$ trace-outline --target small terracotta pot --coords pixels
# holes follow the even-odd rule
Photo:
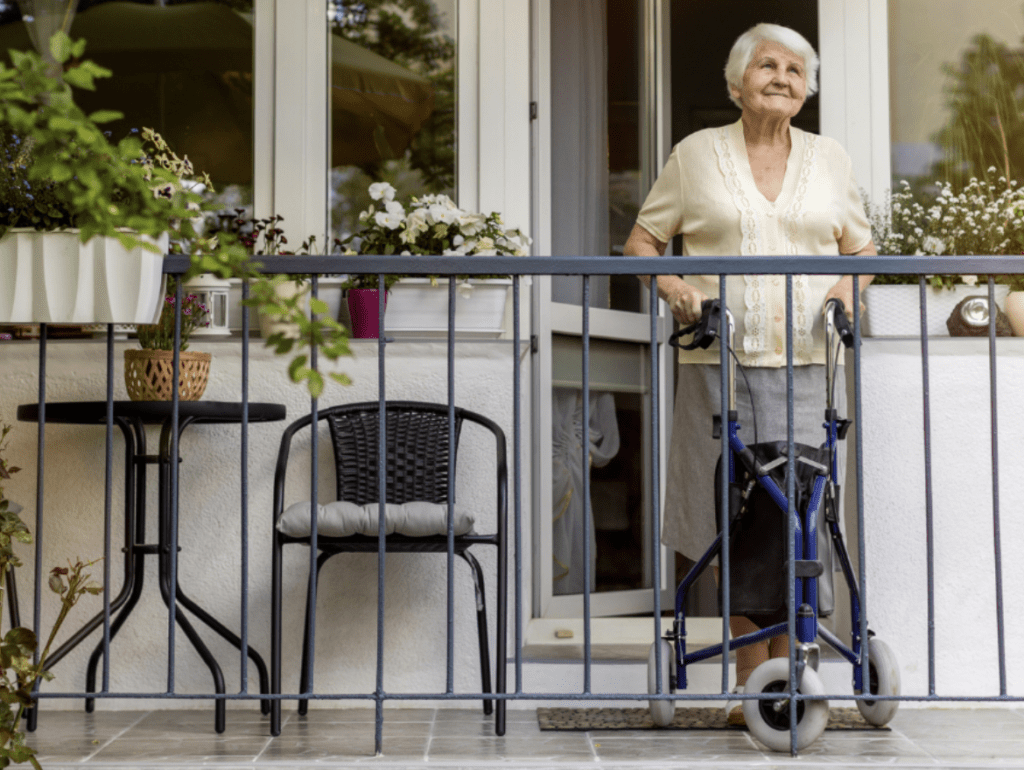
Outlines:
[[[149,349],[125,349],[125,381],[129,398],[134,401],[169,401],[173,399],[173,351]],[[207,384],[211,359],[211,353],[186,351],[180,353],[179,366],[179,399],[185,401],[196,401],[200,399]]]

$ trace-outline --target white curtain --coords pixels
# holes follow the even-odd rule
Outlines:
[[[610,250],[609,215],[607,56],[607,0],[551,0],[552,197],[553,256],[607,256]],[[553,280],[552,297],[553,301],[582,304],[581,278],[557,275]],[[608,307],[608,278],[592,278],[591,283],[591,304],[596,307]]]
[[[582,390],[555,387],[552,399],[553,449],[553,594],[582,594],[584,583],[584,524],[590,541],[590,590],[595,590],[597,554],[593,510],[588,508],[584,513],[583,490],[583,457]],[[590,466],[603,467],[618,453],[620,441],[613,394],[590,392],[589,404],[588,454]]]
[[[78,0],[17,0],[31,40],[36,49],[44,58],[52,61],[49,46],[50,38],[59,30],[68,33],[78,5]]]

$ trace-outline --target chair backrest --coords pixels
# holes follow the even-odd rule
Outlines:
[[[422,501],[442,504],[448,502],[449,453],[448,405],[417,402],[388,402],[386,410],[386,440],[385,471],[388,503],[400,504],[412,501]],[[379,406],[376,401],[332,407],[323,415],[330,428],[336,462],[338,499],[361,505],[378,502],[378,448]],[[451,457],[453,475],[463,417],[461,408],[455,408],[455,450]]]

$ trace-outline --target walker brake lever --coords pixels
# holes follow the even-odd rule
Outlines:
[[[720,301],[716,299],[703,300],[701,305],[702,313],[700,320],[674,333],[669,340],[669,344],[683,350],[708,349],[718,337],[721,324],[721,314]],[[693,340],[687,344],[682,344],[679,339],[693,333]]]

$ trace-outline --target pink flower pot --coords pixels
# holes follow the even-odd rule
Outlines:
[[[349,289],[347,302],[352,323],[352,338],[359,339],[378,339],[381,322],[379,316],[379,301],[377,289]],[[387,306],[387,293],[385,293],[384,305]]]

